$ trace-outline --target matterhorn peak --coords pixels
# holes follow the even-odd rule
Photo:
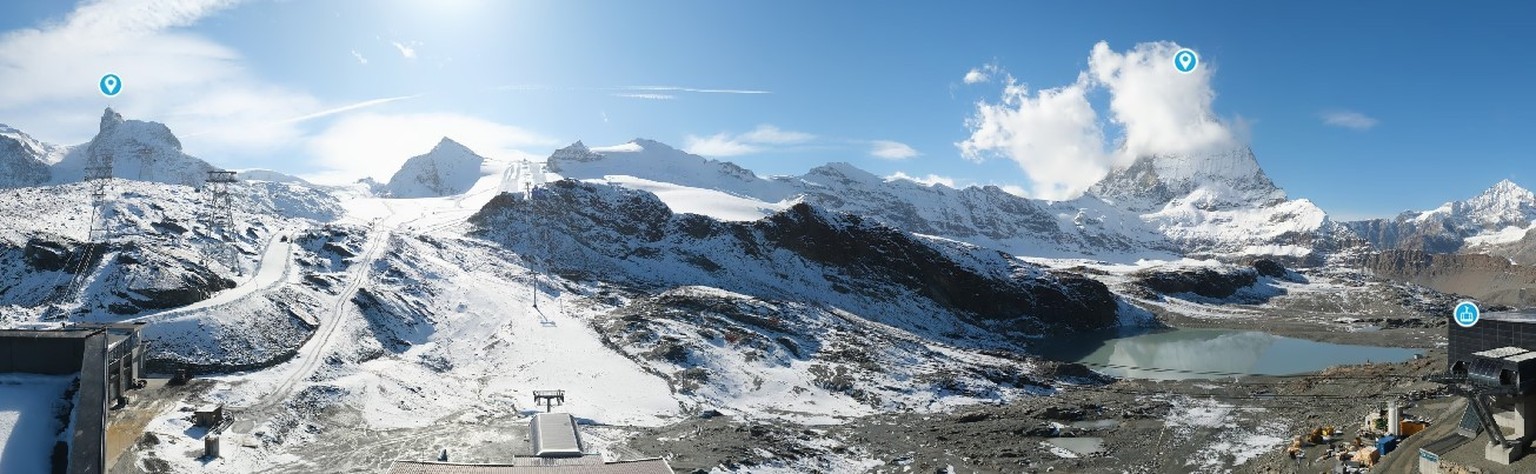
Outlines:
[[[123,123],[125,120],[121,114],[117,112],[109,106],[107,106],[100,121],[99,131],[106,132],[117,125]]]

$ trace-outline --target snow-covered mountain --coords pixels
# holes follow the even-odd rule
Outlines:
[[[1418,212],[1408,211],[1390,219],[1375,219],[1345,223],[1352,229],[1378,248],[1387,249],[1421,250],[1439,253],[1453,252],[1480,247],[1516,243],[1524,238],[1536,222],[1536,196],[1530,191],[1509,180],[1502,180],[1478,195],[1466,200],[1449,202],[1433,210]]]
[[[247,169],[236,172],[236,179],[243,181],[264,181],[284,183],[303,184],[312,184],[302,178],[288,174],[272,170],[264,169]]]
[[[384,186],[384,191],[393,197],[402,198],[436,197],[460,194],[469,190],[483,174],[481,169],[487,160],[465,146],[445,137],[427,153],[409,158]]]
[[[993,250],[947,240],[921,238],[851,214],[833,213],[803,202],[752,223],[724,222],[700,215],[674,213],[653,194],[616,186],[565,180],[549,184],[530,200],[502,193],[469,220],[480,229],[474,234],[498,241],[563,273],[601,275],[607,281],[642,287],[708,286],[761,297],[832,304],[859,314],[932,314],[936,311],[953,312],[975,324],[1001,324],[997,328],[1029,331],[1098,329],[1119,324],[1119,306],[1103,286],[1089,279],[1052,275]],[[916,327],[931,323],[886,321],[891,325]],[[912,311],[920,299],[933,310]]]
[[[47,159],[56,148],[38,141],[16,129],[0,124],[0,188],[35,186],[46,182],[52,177]]]
[[[1240,147],[1212,152],[1142,156],[1124,168],[1115,170],[1088,190],[1087,195],[1099,198],[1119,208],[1135,214],[1173,242],[1187,255],[1225,257],[1256,256],[1275,256],[1317,263],[1325,253],[1359,245],[1349,230],[1331,220],[1325,212],[1306,199],[1287,200],[1285,192],[1268,179],[1250,148]]]
[[[561,176],[584,180],[605,181],[658,193],[669,207],[747,221],[787,207],[791,203],[804,202],[832,212],[857,214],[908,232],[936,236],[1000,249],[1018,255],[1104,259],[1168,258],[1174,255],[1177,249],[1130,215],[1090,198],[1081,202],[1053,203],[1019,197],[994,186],[959,188],[924,184],[904,179],[884,179],[846,163],[825,164],[799,176],[760,177],[730,162],[712,160],[690,154],[652,140],[638,139],[614,147],[588,148],[579,141],[550,155],[548,168]],[[699,208],[695,202],[704,195],[699,190],[714,191],[720,195],[708,198],[712,206]],[[738,219],[746,208],[749,219]]]
[[[110,166],[114,177],[143,181],[199,186],[206,180],[208,172],[217,169],[204,161],[183,152],[180,140],[162,123],[125,119],[109,106],[102,115],[98,134],[88,143],[71,147],[61,160],[53,166],[53,183],[69,183],[83,180],[88,167]]]

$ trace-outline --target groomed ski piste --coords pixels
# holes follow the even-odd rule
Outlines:
[[[566,390],[567,402],[555,409],[573,413],[584,425],[585,442],[611,460],[660,455],[626,450],[621,440],[636,430],[668,424],[704,409],[716,409],[744,419],[771,418],[823,424],[878,411],[867,403],[817,386],[810,360],[750,361],[721,341],[699,340],[698,328],[677,327],[670,337],[691,338],[712,361],[699,361],[730,375],[684,396],[660,373],[677,368],[627,357],[650,347],[615,348],[590,323],[617,306],[593,303],[593,294],[606,292],[601,283],[572,281],[543,273],[516,254],[462,237],[465,219],[498,192],[526,192],[527,185],[540,186],[559,176],[538,173],[526,163],[510,163],[503,172],[489,172],[466,194],[436,198],[394,199],[351,193],[342,198],[343,222],[365,229],[366,240],[348,266],[339,289],[325,299],[315,328],[288,361],[266,368],[206,378],[206,391],[159,415],[146,429],[163,443],[135,453],[141,459],[176,472],[257,472],[378,471],[397,459],[428,459],[445,448],[458,461],[503,461],[513,447],[526,444],[525,419],[542,408],[533,405],[533,390]],[[137,318],[163,328],[184,324],[200,326],[275,292],[302,284],[302,270],[294,264],[295,230],[278,232],[267,240],[254,275],[202,302]],[[924,371],[945,370],[945,360],[1027,369],[1017,363],[937,344],[900,330],[805,307],[830,335],[878,332],[901,342],[900,357],[913,362],[920,353],[943,353]],[[225,404],[235,421],[222,434],[222,457],[208,461],[195,455],[202,447],[186,411],[207,403]],[[904,407],[939,410],[989,398],[926,391],[918,381],[906,381]],[[853,452],[826,455],[810,465],[761,466],[761,472],[799,472],[812,467],[829,472],[862,472],[875,463]],[[741,203],[723,199],[715,210],[693,198],[714,192],[673,189],[693,208],[724,217],[744,217]],[[763,305],[751,297],[706,287],[676,289],[678,293],[729,299],[744,305]]]

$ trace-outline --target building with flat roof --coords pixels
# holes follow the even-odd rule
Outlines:
[[[673,471],[667,461],[660,459],[643,460],[556,465],[552,466],[505,464],[475,464],[409,461],[396,461],[390,466],[389,474],[672,474]]]
[[[113,325],[109,326],[81,326],[47,330],[0,330],[0,374],[29,374],[71,378],[69,389],[52,401],[69,407],[69,420],[58,435],[59,442],[46,454],[51,471],[75,474],[98,474],[106,471],[106,443],[107,415],[114,401],[121,399],[127,391],[138,386],[137,381],[142,375],[142,350],[137,325]],[[11,453],[10,449],[30,449],[40,444],[5,443],[3,457],[35,455],[39,453]],[[18,416],[36,416],[36,413],[22,413]],[[26,378],[17,378],[18,383],[26,383]],[[61,459],[66,466],[56,465]]]
[[[1459,446],[1457,435],[1466,442],[1486,434],[1484,455],[1487,460],[1503,465],[1509,465],[1530,453],[1532,441],[1536,441],[1536,313],[1526,312],[1487,313],[1475,319],[1471,326],[1462,326],[1453,319],[1447,329],[1448,348],[1446,373],[1435,378],[1466,399],[1467,404],[1458,424],[1457,434],[1420,449],[1423,463],[1428,469],[1437,466],[1441,455]],[[1461,304],[1456,311],[1464,311]]]

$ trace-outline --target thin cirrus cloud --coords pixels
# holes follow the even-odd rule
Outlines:
[[[616,97],[651,100],[672,100],[676,99],[676,96],[671,94],[647,93],[616,93],[612,96]]]
[[[887,140],[875,140],[871,142],[871,147],[869,154],[874,157],[889,160],[903,160],[915,157],[920,155],[919,151],[908,145],[900,142]]]
[[[813,140],[816,136],[808,133],[786,130],[767,124],[762,124],[750,131],[738,134],[723,132],[707,136],[686,135],[684,141],[684,150],[690,153],[706,156],[723,157],[744,155],[762,152],[777,146],[797,145]]]
[[[717,89],[695,88],[672,86],[627,86],[618,88],[624,90],[666,92],[679,92],[709,94],[732,94],[755,95],[770,94],[773,92],[765,90],[743,89]]]
[[[1359,112],[1344,110],[1332,110],[1321,112],[1320,117],[1325,125],[1362,131],[1368,130],[1376,126],[1379,122],[1378,120]]]

